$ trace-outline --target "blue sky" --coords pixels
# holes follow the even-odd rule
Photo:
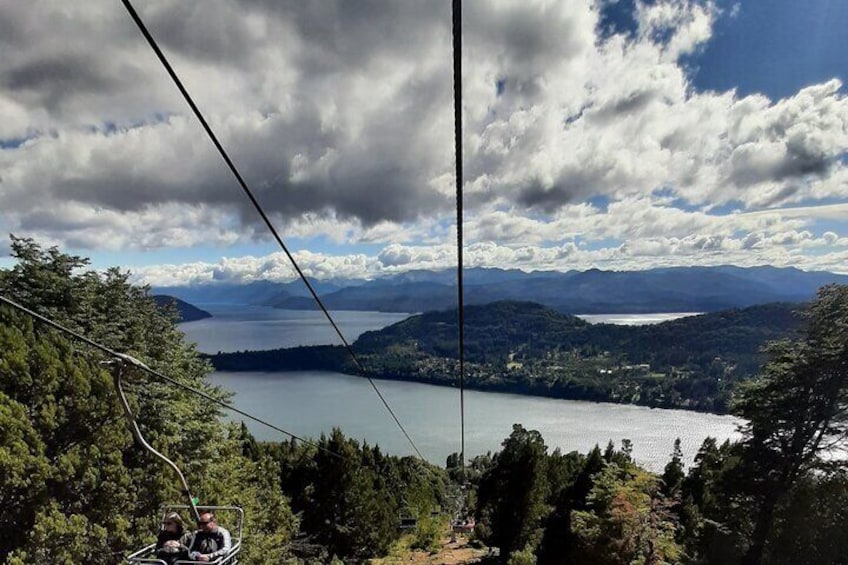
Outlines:
[[[692,63],[697,69],[693,76],[695,86],[700,89],[723,90],[734,88],[741,94],[763,93],[774,99],[790,96],[806,85],[823,82],[835,77],[845,82],[848,69],[845,56],[848,51],[848,37],[844,32],[848,24],[848,3],[837,0],[806,0],[801,2],[792,0],[760,0],[755,2],[719,3],[726,12],[734,14],[734,4],[739,6],[733,17],[721,18],[717,23],[713,40],[706,45],[702,53],[693,58]]]
[[[848,3],[839,0],[707,2],[694,0],[531,2],[490,0],[465,4],[466,264],[531,269],[635,269],[671,265],[767,264],[842,271],[848,255],[846,227],[848,126],[845,61]],[[364,1],[354,10],[339,4],[264,3],[212,0],[201,5],[169,0],[139,9],[307,272],[312,275],[373,277],[418,268],[449,268],[454,260],[453,172],[448,3]],[[209,281],[213,271],[236,280],[289,277],[293,274],[120,7],[101,0],[70,7],[56,0],[38,8],[20,2],[0,7],[0,20],[7,23],[0,77],[0,229],[91,257],[96,268],[117,264],[136,270],[140,281],[175,284]]]

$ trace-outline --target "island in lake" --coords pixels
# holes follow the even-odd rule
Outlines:
[[[799,304],[775,303],[693,316],[641,327],[591,323],[532,302],[501,301],[489,304],[468,306],[465,310],[465,386],[470,389],[543,396],[568,399],[628,403],[667,408],[679,408],[726,413],[736,384],[756,374],[765,359],[762,349],[768,342],[797,336],[802,324]],[[451,386],[458,386],[457,309],[422,313],[377,331],[365,332],[352,346],[370,377]],[[223,353],[209,356],[215,368],[224,371],[288,371],[327,370],[358,375],[356,366],[343,346],[307,346],[282,349]]]

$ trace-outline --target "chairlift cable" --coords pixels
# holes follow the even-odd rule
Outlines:
[[[171,78],[232,173],[242,189],[287,257],[300,278],[337,334],[362,376],[366,378],[418,456],[425,459],[372,378],[368,375],[363,365],[300,267],[242,176],[190,95],[180,79],[129,0],[121,0],[127,11]]]
[[[453,72],[455,152],[456,168],[457,263],[458,313],[459,366],[461,439],[460,464],[464,477],[465,460],[464,382],[465,370],[464,301],[463,266],[463,189],[462,98],[462,0],[453,0],[452,5]]]
[[[283,434],[304,444],[318,449],[340,459],[344,459],[341,455],[335,452],[283,429],[267,421],[252,415],[193,386],[182,383],[177,380],[151,368],[142,362],[128,355],[120,353],[50,319],[0,294],[0,301],[24,313],[41,322],[86,344],[149,374],[163,381],[199,396],[225,409],[235,413]]]

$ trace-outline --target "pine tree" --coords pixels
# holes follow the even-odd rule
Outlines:
[[[479,504],[482,509],[481,515],[488,519],[488,527],[491,533],[487,541],[492,545],[499,547],[504,560],[514,552],[529,548],[533,551],[540,541],[543,533],[543,521],[550,511],[547,501],[550,487],[547,480],[546,446],[539,432],[526,430],[520,424],[514,424],[512,433],[503,443],[503,450],[497,454],[493,466],[482,479],[479,494]]]
[[[681,441],[679,437],[675,439],[671,460],[666,465],[662,476],[664,487],[664,492],[669,496],[673,498],[679,497],[681,487],[685,476],[682,458]]]

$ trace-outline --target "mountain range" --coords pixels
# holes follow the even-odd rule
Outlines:
[[[578,314],[618,314],[660,312],[708,312],[774,302],[803,302],[812,298],[818,288],[829,283],[848,284],[848,276],[825,272],[807,272],[795,268],[718,266],[714,267],[674,267],[635,271],[603,271],[595,269],[563,272],[545,271],[524,272],[516,269],[473,268],[464,270],[465,304],[483,304],[501,300],[533,301],[562,312]],[[456,272],[452,270],[438,271],[414,271],[369,281],[345,279],[312,282],[328,309],[394,312],[418,312],[454,308],[457,300]],[[315,304],[302,281],[287,282],[257,281],[245,284],[209,284],[194,286],[153,288],[155,293],[171,295],[196,304],[218,303],[263,305],[292,310],[315,309]]]

